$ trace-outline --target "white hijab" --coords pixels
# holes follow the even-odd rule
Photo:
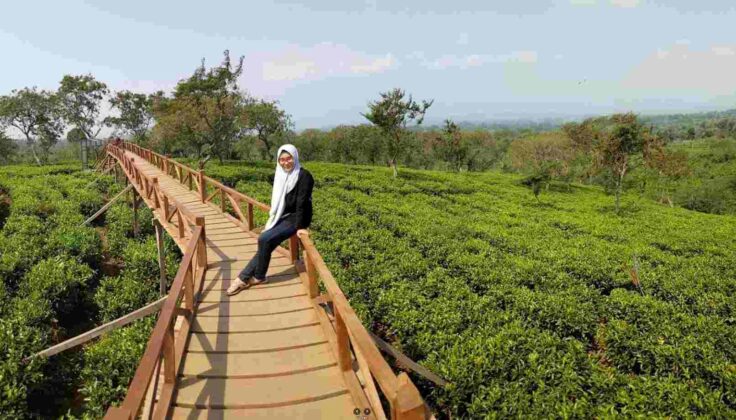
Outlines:
[[[296,147],[290,144],[285,144],[280,147],[276,155],[277,162],[275,176],[273,186],[271,202],[271,208],[269,214],[269,218],[263,230],[266,231],[272,228],[282,216],[285,204],[285,195],[295,187],[300,173],[300,164]],[[277,161],[282,152],[287,152],[293,157],[294,165],[291,171],[287,173]]]

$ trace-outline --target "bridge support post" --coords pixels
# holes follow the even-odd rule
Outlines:
[[[309,281],[309,296],[312,300],[319,295],[319,289],[317,281],[317,272],[313,262],[309,258],[308,254],[306,250],[303,250],[302,256],[305,266],[306,271]]]
[[[138,200],[139,196],[136,189],[134,188],[132,189],[133,211],[133,231],[134,237],[139,237],[139,229],[138,212],[139,202]]]
[[[163,227],[160,222],[156,219],[154,219],[153,222],[155,230],[157,248],[158,252],[158,260],[160,272],[160,295],[165,297],[166,293],[166,267],[165,260],[164,237]]]
[[[398,376],[398,389],[396,394],[393,398],[392,405],[392,419],[407,420],[421,420],[425,419],[425,405],[418,390],[411,380],[405,372],[401,372]]]
[[[298,236],[294,235],[289,238],[289,247],[291,262],[294,263],[298,260],[299,256],[299,241]]]
[[[205,174],[203,170],[199,170],[198,172],[199,188],[199,192],[201,201],[203,204],[206,200],[206,193]]]

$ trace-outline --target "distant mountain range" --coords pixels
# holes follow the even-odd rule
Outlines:
[[[590,114],[592,115],[546,118],[534,118],[504,119],[480,121],[453,120],[463,130],[485,129],[496,130],[509,129],[513,130],[524,129],[535,131],[543,131],[557,128],[568,122],[580,122],[587,118],[601,116],[605,114]],[[659,126],[677,125],[686,123],[695,124],[700,122],[717,118],[736,117],[736,109],[729,110],[687,113],[657,114],[650,115],[639,114],[642,122]],[[429,131],[443,128],[443,122],[431,122],[412,129],[419,131]]]

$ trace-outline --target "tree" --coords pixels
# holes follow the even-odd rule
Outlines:
[[[427,109],[432,105],[433,101],[422,101],[421,105],[415,102],[410,95],[407,100],[404,100],[405,92],[397,88],[387,92],[380,93],[381,99],[377,101],[368,103],[369,111],[361,115],[380,128],[387,140],[387,150],[389,157],[389,164],[392,168],[394,178],[398,176],[397,159],[405,147],[404,139],[408,136],[407,125],[413,120],[417,126],[422,124]]]
[[[591,156],[590,174],[606,172],[611,178],[615,195],[615,203],[616,211],[620,211],[620,197],[623,191],[624,179],[636,166],[632,157],[641,155],[646,165],[661,168],[662,172],[675,173],[681,170],[681,158],[664,152],[664,142],[662,138],[654,134],[652,127],[645,127],[634,113],[626,113],[586,120],[579,125],[569,124],[564,127],[576,151],[587,154]],[[672,162],[666,163],[669,158],[679,160],[680,163]]]
[[[230,155],[234,141],[239,133],[238,120],[240,116],[244,97],[238,90],[237,79],[242,74],[244,57],[241,56],[236,66],[232,65],[228,50],[225,50],[222,65],[206,70],[204,58],[201,64],[189,78],[178,83],[174,92],[174,106],[169,109],[182,112],[180,116],[189,120],[183,125],[198,132],[195,136],[205,140],[217,155],[221,162]]]
[[[461,168],[465,163],[468,153],[468,149],[467,144],[463,141],[462,134],[456,124],[452,121],[448,119],[444,121],[445,127],[440,135],[435,137],[434,142],[434,151],[441,159],[447,162],[454,171],[459,172]]]
[[[62,78],[58,92],[64,117],[67,123],[77,128],[85,135],[86,139],[92,139],[96,138],[102,128],[102,121],[98,121],[100,110],[100,105],[102,100],[108,93],[108,87],[102,82],[97,81],[91,74],[75,76],[66,75]]]
[[[23,134],[37,164],[42,164],[47,160],[49,150],[60,138],[64,128],[58,97],[51,92],[43,90],[39,91],[35,87],[30,89],[13,90],[9,96],[0,97],[0,121],[3,125],[16,128]]]
[[[4,130],[0,130],[0,163],[6,164],[10,162],[17,151],[17,145],[14,140],[9,137],[5,134]]]
[[[145,144],[148,137],[148,132],[151,127],[153,120],[153,103],[155,98],[163,97],[162,91],[149,95],[127,91],[119,91],[110,99],[111,109],[116,108],[120,114],[116,117],[107,117],[104,122],[109,126],[114,127],[124,135],[130,135],[134,141]]]
[[[240,117],[240,122],[244,130],[254,132],[256,137],[262,144],[264,148],[264,157],[268,160],[272,155],[272,151],[275,141],[274,136],[282,135],[288,132],[292,126],[291,117],[283,110],[279,108],[277,101],[255,100],[250,100],[244,107]]]
[[[157,122],[152,131],[152,138],[153,146],[162,153],[167,154],[172,152],[174,148],[185,151],[193,152],[197,158],[201,158],[206,151],[211,149],[211,140],[207,133],[209,132],[192,101],[167,98],[159,98],[153,102],[153,111]]]
[[[571,142],[565,135],[558,132],[546,132],[533,135],[525,138],[514,140],[509,147],[508,154],[513,168],[528,173],[529,177],[524,180],[525,185],[531,186],[537,200],[543,184],[547,186],[552,179],[559,179],[566,176],[569,172],[569,163],[573,157]]]

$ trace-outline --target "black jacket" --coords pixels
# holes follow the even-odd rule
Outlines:
[[[311,223],[313,210],[312,205],[312,194],[314,183],[313,177],[308,170],[301,168],[298,180],[294,188],[285,195],[285,206],[283,212],[282,220],[286,220],[295,225],[297,229],[307,229]]]

